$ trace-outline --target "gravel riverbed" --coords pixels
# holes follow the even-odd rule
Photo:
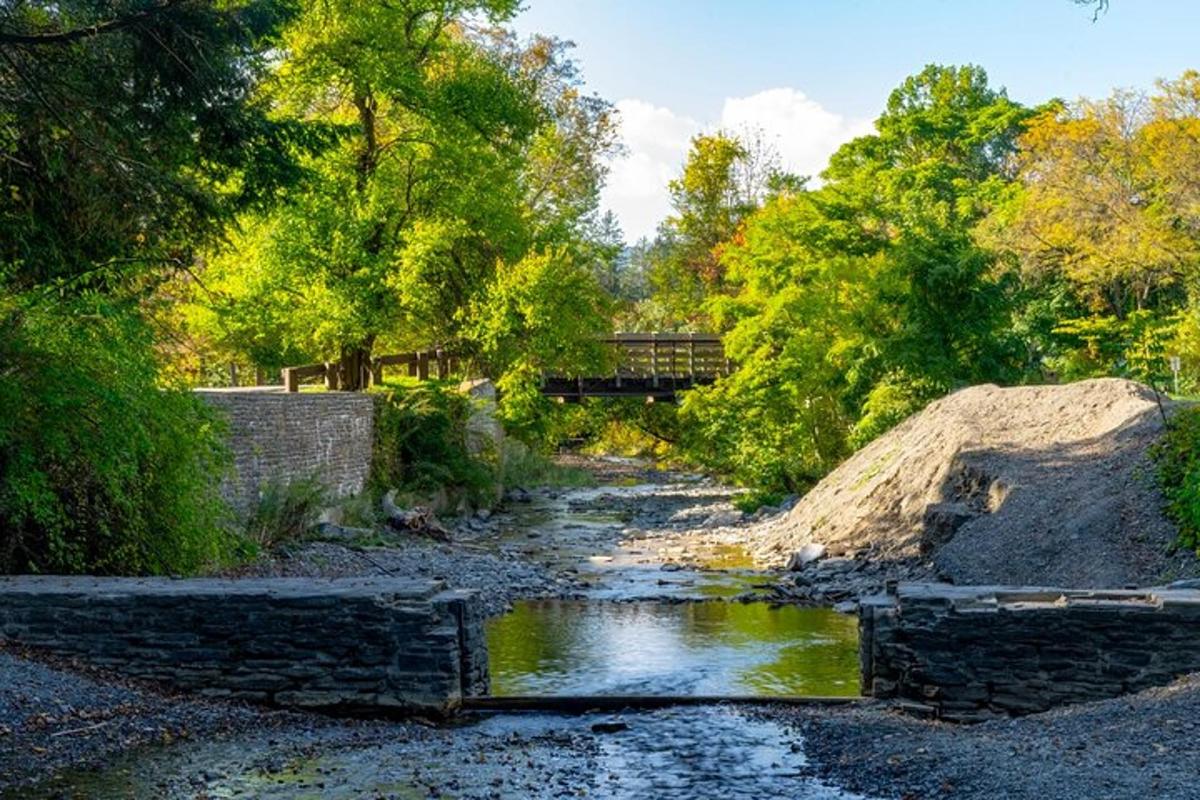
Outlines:
[[[822,777],[847,789],[886,798],[959,798],[969,800],[1193,800],[1200,795],[1200,676],[1192,675],[1167,686],[1116,699],[1083,704],[1016,719],[998,719],[975,725],[960,725],[918,720],[877,704],[831,712],[786,712],[798,720],[805,735],[806,751]]]
[[[965,727],[917,719],[875,702],[853,707],[736,709],[716,706],[621,714],[468,716],[454,724],[339,719],[189,698],[63,660],[0,646],[0,796],[7,798],[429,798],[782,798],[820,800],[958,798],[1033,800],[1180,800],[1200,797],[1200,676],[1130,697]],[[451,586],[479,588],[493,615],[526,597],[653,601],[758,595],[811,605],[847,602],[894,575],[922,577],[930,566],[919,562],[879,564],[866,552],[821,559],[790,574],[758,571],[745,554],[745,538],[780,508],[747,518],[732,508],[733,491],[707,481],[616,461],[596,465],[607,485],[585,489],[545,489],[516,494],[498,513],[459,520],[448,543],[407,535],[332,538],[293,545],[240,570],[240,574],[326,576],[388,574],[439,579]]]

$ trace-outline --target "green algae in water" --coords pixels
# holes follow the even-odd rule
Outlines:
[[[598,694],[812,696],[857,696],[859,692],[856,618],[825,609],[811,609],[755,603],[703,602],[669,603],[654,602],[608,603],[568,601],[523,601],[511,613],[491,621],[487,630],[493,695],[581,695]]]

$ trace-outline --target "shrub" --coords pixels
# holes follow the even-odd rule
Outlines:
[[[1163,437],[1151,450],[1157,465],[1157,474],[1161,490],[1167,502],[1167,513],[1179,526],[1179,545],[1200,552],[1200,408],[1180,409],[1171,419]]]
[[[59,300],[52,308],[37,298],[12,296],[0,300],[0,569],[6,572],[189,573],[230,556],[236,543],[227,508],[219,496],[219,482],[226,460],[220,418],[191,392],[158,385],[158,370],[148,331],[134,311],[94,299]]]
[[[393,383],[376,390],[375,439],[370,481],[371,494],[377,498],[392,488],[411,497],[429,499],[444,490],[453,508],[461,500],[472,506],[489,505],[495,500],[498,467],[472,454],[467,446],[466,430],[471,411],[470,400],[453,389],[434,383]]]
[[[316,525],[322,511],[330,502],[330,493],[326,486],[314,477],[290,481],[273,481],[263,487],[257,502],[248,517],[245,527],[245,534],[248,541],[262,548],[270,548],[299,539]]]

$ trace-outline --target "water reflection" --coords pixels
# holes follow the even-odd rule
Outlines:
[[[488,636],[493,695],[534,695],[613,694],[858,696],[857,620],[825,609],[774,608],[764,603],[692,602],[675,604],[530,601],[518,603],[512,612],[489,623]]]

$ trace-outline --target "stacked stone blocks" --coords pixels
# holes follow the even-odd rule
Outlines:
[[[481,612],[474,591],[447,591],[440,583],[386,578],[321,580],[317,579],[191,580],[74,577],[0,577],[0,635],[3,639],[82,659],[132,677],[149,679],[206,696],[259,702],[281,706],[354,712],[452,713],[465,696],[487,693],[487,652]]]
[[[1186,673],[1200,671],[1200,591],[1171,589],[1102,591],[1001,587],[959,587],[935,584],[901,584],[886,595],[867,599],[860,608],[860,657],[864,694],[916,703],[943,717],[969,719],[994,713],[1019,714],[1043,711],[1058,705],[1108,698],[1168,683]]]

